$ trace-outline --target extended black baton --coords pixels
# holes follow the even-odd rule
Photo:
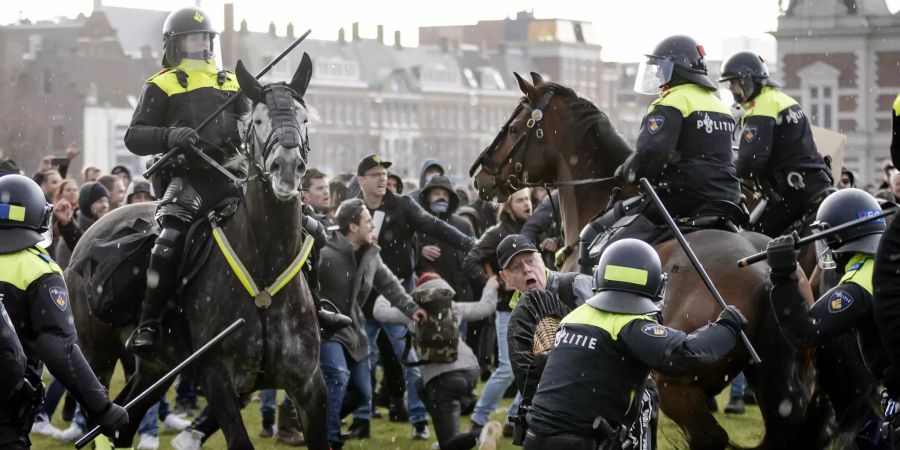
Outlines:
[[[850,228],[894,214],[898,208],[894,207],[875,214],[863,217],[828,229],[817,233],[812,234],[797,240],[794,248],[798,249],[804,245],[840,232]],[[737,261],[737,266],[743,268],[761,261],[766,260],[766,252],[763,251]]]
[[[168,382],[177,375],[185,368],[226,337],[237,329],[245,324],[245,319],[239,318],[225,329],[192,354],[173,369],[140,394],[136,397],[127,403],[124,407],[127,410],[148,396],[159,387]],[[101,434],[100,426],[95,426],[92,430],[75,443],[76,449],[81,449],[92,441]]]
[[[311,32],[311,28],[292,43],[280,54],[254,76],[258,79],[265,75],[269,70],[307,37]],[[236,93],[199,124],[194,130],[198,132],[204,128],[232,103],[242,96],[243,91],[239,89]],[[166,152],[160,159],[155,162],[142,174],[146,180],[157,171],[182,148],[178,147],[173,147]]]
[[[649,181],[645,178],[641,178],[640,183],[660,211],[660,215],[665,219],[668,226],[678,241],[684,251],[697,270],[704,283],[719,305],[724,310],[727,305],[697,257],[686,240],[684,236],[656,193]],[[761,360],[749,340],[745,333],[741,330],[740,335],[741,341],[750,355],[752,364],[760,364]]]

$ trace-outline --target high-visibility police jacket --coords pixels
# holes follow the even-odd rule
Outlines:
[[[783,177],[791,171],[820,169],[827,171],[827,167],[814,142],[808,118],[795,100],[786,94],[770,86],[764,86],[757,97],[743,105],[746,111],[741,121],[741,133],[738,157],[736,163],[737,175],[741,178],[763,180],[779,176]]]
[[[773,285],[770,296],[770,300],[778,322],[786,338],[797,347],[815,346],[827,339],[852,330],[856,335],[862,355],[872,374],[879,378],[887,364],[887,354],[875,324],[873,312],[873,287],[872,280],[874,265],[874,256],[870,254],[856,253],[844,267],[844,274],[837,285],[819,298],[812,307],[807,306],[805,299],[800,293],[798,281],[795,276],[783,277],[772,277]]]
[[[892,110],[892,137],[890,150],[893,164],[896,167],[900,167],[900,138],[898,138],[898,133],[900,133],[900,94],[898,94],[893,103]]]
[[[78,348],[76,334],[70,309],[68,292],[60,268],[41,247],[34,247],[0,255],[0,296],[27,358],[26,378],[34,385],[40,384],[44,363],[53,375],[90,415],[100,414],[111,404],[106,390],[99,382]]]
[[[712,200],[723,200],[739,203],[740,187],[732,160],[731,139],[735,124],[728,108],[711,92],[705,88],[694,84],[685,84],[670,88],[651,104],[646,115],[637,141],[634,168],[637,179],[645,177],[654,182],[667,181],[671,195],[687,194],[695,199]]]
[[[732,349],[736,341],[737,331],[717,323],[710,324],[690,334],[661,325],[649,316],[609,313],[584,304],[567,315],[562,321],[527,417],[529,429],[536,433],[547,435],[566,433],[597,437],[592,428],[598,415],[614,426],[623,424],[630,408],[636,408],[644,384],[652,368],[675,376],[687,374],[702,366],[719,360]]]
[[[130,126],[125,135],[125,143],[130,152],[143,156],[167,152],[166,137],[169,127],[186,127],[195,128],[204,120],[238,91],[239,85],[235,74],[225,71],[218,71],[213,62],[184,59],[178,66],[166,69],[149,78],[144,87]],[[245,100],[237,100],[213,119],[211,123],[199,131],[200,141],[196,145],[220,163],[236,155],[241,143],[237,119],[249,109]],[[204,166],[197,157],[190,161],[197,162],[191,170]]]

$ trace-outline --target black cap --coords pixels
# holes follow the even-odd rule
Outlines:
[[[507,236],[501,241],[496,250],[499,263],[501,269],[505,269],[516,255],[525,252],[532,252],[537,254],[538,250],[532,242],[524,236],[519,234],[512,234]]]
[[[14,174],[21,174],[21,170],[19,166],[11,159],[4,159],[0,158],[0,176]]]
[[[359,163],[357,171],[357,175],[361,176],[365,174],[365,172],[374,167],[379,165],[387,169],[392,165],[392,162],[382,160],[380,156],[373,154],[366,157]]]

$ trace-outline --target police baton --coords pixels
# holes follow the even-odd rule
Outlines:
[[[720,307],[724,310],[727,306],[724,300],[712,282],[712,281],[671,216],[668,212],[649,181],[645,178],[641,178],[639,182],[655,204],[659,210],[660,214],[665,220],[670,230],[676,238],[684,251],[698,272],[704,283]],[[742,343],[750,355],[752,364],[760,364],[761,360],[749,340],[745,333],[741,330],[740,335]]]
[[[898,207],[893,207],[872,215],[866,216],[828,229],[820,232],[809,235],[795,241],[795,250],[807,244],[843,231],[893,214],[897,211]],[[766,252],[762,251],[737,261],[737,265],[741,268],[766,260]]]
[[[263,77],[273,66],[279,62],[298,45],[312,32],[310,28],[305,33],[300,36],[260,71],[255,76],[256,79]],[[239,89],[236,93],[199,124],[194,130],[198,132],[204,128],[217,117],[223,111],[240,97],[243,92]],[[182,148],[178,147],[173,147],[149,167],[142,175],[147,179],[160,169],[170,159]]]
[[[195,361],[212,347],[216,345],[226,337],[237,329],[245,324],[245,319],[239,318],[217,335],[179,364],[173,369],[136,397],[127,403],[124,407],[127,410],[150,395],[161,386],[169,382],[189,365]],[[76,449],[81,449],[92,441],[101,434],[100,426],[95,426],[92,430],[75,443]]]

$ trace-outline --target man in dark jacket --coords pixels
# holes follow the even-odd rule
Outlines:
[[[470,302],[475,300],[473,293],[471,282],[461,269],[466,253],[422,233],[417,233],[416,238],[418,245],[420,258],[417,264],[419,272],[436,272],[452,287],[456,294],[455,301],[460,302]],[[418,201],[422,208],[474,239],[475,235],[470,223],[455,213],[459,204],[459,199],[448,178],[440,175],[432,178],[420,191]]]
[[[474,244],[473,240],[449,224],[438,219],[421,208],[418,203],[408,196],[397,196],[387,190],[387,169],[393,164],[375,155],[369,155],[360,162],[357,169],[357,178],[361,196],[374,220],[374,233],[382,250],[381,255],[385,264],[400,280],[408,293],[414,288],[414,270],[416,258],[416,248],[413,237],[417,232],[434,238],[458,249],[466,251]],[[409,421],[414,426],[413,435],[414,439],[428,439],[427,412],[416,392],[415,384],[421,375],[417,368],[402,368],[408,394]],[[388,334],[393,345],[394,354],[399,358],[403,355],[406,327],[380,324],[371,317],[375,295],[372,295],[364,308],[367,320],[366,329],[374,358],[376,342],[381,329]],[[363,428],[362,421],[359,427],[353,427],[354,431]]]
[[[322,372],[327,385],[327,414],[328,440],[332,449],[342,448],[343,443],[340,431],[340,418],[359,407],[355,415],[358,420],[369,420],[371,412],[371,391],[369,357],[369,342],[365,328],[366,322],[361,306],[366,303],[372,293],[384,296],[392,305],[417,322],[425,318],[425,312],[415,304],[394,275],[386,266],[379,255],[380,248],[370,242],[373,228],[372,218],[361,199],[352,199],[341,203],[335,218],[340,230],[333,234],[321,251],[319,281],[322,296],[333,301],[341,313],[351,317],[353,324],[340,330],[322,344],[321,353]],[[348,384],[352,384],[353,391],[347,391]]]
[[[417,201],[421,192],[434,176],[443,176],[447,173],[440,161],[436,159],[426,159],[423,163],[420,173],[419,184],[419,188],[409,192],[406,195]]]
[[[560,228],[559,205],[559,192],[555,190],[549,195],[545,195],[521,230],[521,234],[530,240],[541,252],[545,264],[552,269],[556,270],[555,258],[557,250],[565,243],[561,241],[562,235]]]

